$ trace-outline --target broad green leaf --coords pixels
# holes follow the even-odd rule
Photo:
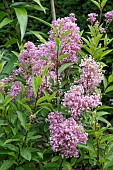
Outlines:
[[[40,0],[32,0],[35,2],[43,9],[44,13],[46,13],[45,10],[45,8],[41,5]]]
[[[73,65],[73,63],[66,63],[62,65],[58,70],[58,74],[61,74],[64,70]]]
[[[14,64],[17,60],[17,57],[14,55],[13,55],[10,60],[6,65],[7,66],[4,66],[2,73],[8,74],[9,75],[14,69]]]
[[[46,42],[46,40],[37,32],[39,31],[29,31],[36,36],[40,41],[41,42],[45,44]]]
[[[100,4],[96,1],[94,0],[90,0],[100,9],[101,8]]]
[[[109,0],[102,0],[101,4],[101,8],[102,8],[107,4],[105,3]]]
[[[60,61],[64,58],[68,57],[70,55],[68,54],[62,54],[64,55],[60,55],[58,58],[58,61]]]
[[[108,82],[110,83],[113,82],[113,75],[110,75],[108,78]]]
[[[44,165],[44,170],[58,170],[58,169],[60,165],[57,163],[55,162],[51,162]]]
[[[62,165],[62,170],[73,170],[72,167],[70,163],[66,161],[64,161]]]
[[[27,148],[24,148],[20,149],[20,153],[22,157],[29,161],[31,160],[31,154],[30,149],[26,147]]]
[[[10,168],[14,163],[14,160],[12,159],[8,159],[10,160],[5,160],[2,165],[1,164],[0,170],[6,170]]]
[[[23,113],[19,111],[17,111],[18,119],[20,120],[21,124],[24,128],[26,131],[26,125],[27,121],[26,123],[26,117],[25,113]]]
[[[20,25],[21,35],[21,41],[22,41],[26,30],[28,19],[27,13],[26,9],[21,7],[22,8],[14,8],[16,13],[17,18]]]
[[[113,85],[109,86],[105,91],[105,93],[107,93],[113,91]]]
[[[12,22],[14,20],[8,19],[10,18],[5,18],[5,20],[4,18],[0,24],[0,28],[1,28],[6,25]]]
[[[40,87],[42,83],[42,79],[41,76],[38,76],[36,79],[36,84],[38,87],[39,88]]]

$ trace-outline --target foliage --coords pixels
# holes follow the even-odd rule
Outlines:
[[[25,32],[27,23],[26,2],[14,3],[11,8],[13,14],[15,11],[16,20],[2,17],[1,27],[11,24],[19,23],[20,25],[19,38],[17,35],[20,49],[21,49],[19,53],[14,50],[11,60],[4,57],[4,53],[2,51],[0,57],[1,62],[0,67],[1,78],[0,85],[0,159],[0,170],[11,170],[33,170],[37,169],[44,170],[72,170],[76,168],[87,170],[89,167],[93,169],[107,170],[113,167],[112,157],[113,145],[113,127],[107,118],[112,112],[113,108],[109,101],[112,102],[113,82],[113,75],[109,74],[107,78],[105,74],[107,66],[107,58],[113,52],[109,45],[112,42],[113,38],[109,38],[107,31],[113,19],[112,11],[105,14],[105,18],[102,17],[105,6],[108,2],[105,0],[91,1],[99,8],[100,12],[99,16],[94,13],[88,14],[89,32],[80,32],[80,30],[76,23],[76,19],[74,14],[71,14],[67,17],[59,19],[51,24],[37,17],[30,16],[30,18],[40,21],[50,28],[48,40],[33,30],[30,32],[37,36],[42,43],[36,47],[33,43],[29,41],[23,46],[23,39]],[[26,21],[22,27],[21,16]],[[38,7],[31,4],[28,8],[34,8]],[[40,7],[44,10],[39,1],[36,1]],[[104,101],[107,96],[108,102]]]

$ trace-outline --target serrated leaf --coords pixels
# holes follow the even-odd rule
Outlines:
[[[6,25],[12,22],[14,20],[8,19],[10,18],[5,18],[5,20],[4,18],[0,24],[0,28],[1,28]]]
[[[31,159],[31,153],[29,149],[30,148],[22,148],[20,151],[21,156],[27,160],[30,161]]]
[[[73,63],[66,63],[62,65],[58,70],[58,74],[61,74],[64,70],[73,65]]]
[[[20,25],[21,35],[21,41],[22,41],[26,30],[28,19],[28,17],[26,9],[21,7],[22,8],[14,8],[16,13],[17,18]]]

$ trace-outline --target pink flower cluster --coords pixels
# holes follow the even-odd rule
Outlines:
[[[91,13],[89,14],[88,15],[88,19],[87,20],[93,24],[96,20],[96,17],[99,15],[95,13]]]
[[[101,105],[100,99],[100,95],[96,93],[95,88],[98,86],[102,79],[102,75],[101,70],[99,64],[95,62],[92,58],[92,57],[87,58],[89,59],[83,59],[81,62],[80,67],[81,67],[79,71],[81,72],[79,83],[79,85],[75,85],[71,87],[69,91],[64,94],[64,96],[63,105],[68,107],[71,115],[72,116],[76,119],[81,113],[81,112],[85,111],[87,112],[92,109],[98,107],[96,106]]]
[[[62,18],[57,19],[57,21],[53,21],[52,24],[57,30],[58,28],[58,32],[55,32],[52,28],[49,32],[49,41],[47,43],[39,45],[39,55],[42,56],[47,57],[49,61],[51,61],[55,64],[56,64],[57,58],[57,51],[56,53],[55,48],[56,44],[54,39],[55,37],[59,38],[61,42],[60,43],[60,49],[59,56],[63,54],[68,54],[70,55],[66,58],[62,59],[59,63],[59,65],[63,64],[67,62],[69,62],[76,63],[77,57],[77,53],[78,51],[81,47],[81,39],[79,33],[80,32],[79,28],[76,23],[75,24],[76,19],[74,14],[70,14],[70,16],[68,17]]]
[[[106,13],[104,14],[106,15],[104,15],[106,19],[106,23],[108,24],[109,23],[113,20],[113,10],[111,11],[110,11]]]
[[[81,74],[79,83],[83,85],[83,86],[86,91],[90,91],[94,89],[101,83],[102,79],[102,74],[100,66],[100,64],[94,61],[92,57],[91,56],[87,59],[86,58],[82,59],[80,66],[80,70],[79,70]]]
[[[84,132],[84,130],[81,124],[76,122],[73,118],[69,118],[65,120],[63,118],[62,113],[56,113],[53,112],[49,113],[47,121],[50,123],[49,130],[50,128],[50,143],[54,152],[60,152],[63,158],[64,157],[78,157],[78,152],[77,145],[82,143],[85,144],[88,138],[88,134]]]
[[[51,91],[51,85],[49,81],[50,77],[52,77],[55,83],[57,78],[56,69],[56,64],[58,64],[58,68],[61,64],[71,61],[70,62],[76,63],[77,55],[77,53],[81,46],[81,41],[79,33],[79,28],[75,22],[76,19],[74,14],[70,14],[70,16],[68,17],[63,18],[59,19],[56,21],[54,21],[52,25],[58,29],[58,35],[52,28],[49,34],[49,39],[47,43],[39,45],[37,49],[33,43],[28,41],[25,45],[25,50],[23,50],[19,56],[19,59],[20,67],[12,73],[11,77],[13,77],[12,83],[16,78],[18,75],[25,79],[26,83],[25,87],[26,91],[25,97],[33,97],[32,82],[32,77],[34,76],[38,76],[41,74],[41,70],[45,70],[44,69],[47,64],[49,67],[48,73],[46,77],[44,76],[42,80],[42,84],[39,91],[39,98],[41,94],[42,96],[42,89],[45,88]],[[61,42],[61,47],[59,55],[65,54],[69,54],[69,56],[61,61],[57,63],[58,58],[56,50],[55,51],[56,44],[54,38],[57,37],[59,38]],[[12,97],[13,92],[13,90],[11,94],[11,90],[18,88],[17,83],[12,84],[12,86],[10,90],[9,90]],[[17,90],[16,96],[14,95],[15,98],[20,91],[21,90]],[[41,57],[46,57],[47,60],[42,60]]]

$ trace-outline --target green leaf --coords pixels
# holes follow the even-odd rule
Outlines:
[[[62,54],[64,55],[60,55],[58,58],[58,61],[60,61],[64,58],[68,57],[70,55],[68,54]]]
[[[11,142],[20,141],[20,139],[9,139],[7,140],[6,140],[4,144],[11,143]]]
[[[72,32],[72,30],[65,30],[63,34],[61,35],[61,39],[64,38],[64,37]]]
[[[108,54],[113,51],[112,49],[110,50],[105,50],[102,54],[100,59],[104,59],[102,58]]]
[[[29,31],[36,36],[40,41],[41,42],[45,44],[46,42],[46,40],[37,32],[39,31]]]
[[[13,38],[9,40],[3,45],[6,46],[7,46],[7,47],[11,45],[16,43],[18,40],[14,38]]]
[[[50,27],[54,30],[56,31],[56,28],[53,26],[51,26],[53,25],[39,18],[32,16],[28,16],[31,18],[33,18],[41,22]]]
[[[45,8],[41,5],[40,0],[32,0],[35,2],[43,9],[44,13],[46,13]]]
[[[19,111],[17,111],[18,119],[20,120],[21,124],[24,128],[26,131],[26,122],[27,124],[26,119],[26,115],[23,113]]]
[[[17,60],[17,57],[14,55],[13,55],[10,60],[3,69],[2,73],[8,74],[9,75],[14,69],[14,64]]]
[[[14,160],[12,159],[8,159],[10,160],[5,160],[2,165],[1,164],[0,170],[6,170],[10,168],[14,163]]]
[[[113,75],[110,75],[108,78],[108,82],[110,83],[113,82]]]
[[[73,63],[66,63],[62,65],[58,70],[58,74],[61,74],[64,70],[73,65]]]
[[[31,160],[31,154],[30,149],[26,147],[27,148],[24,148],[20,149],[20,153],[22,157],[29,161]]]
[[[42,79],[41,76],[38,76],[36,79],[36,84],[38,87],[39,88],[42,83]]]
[[[38,104],[43,102],[43,101],[47,100],[47,97],[43,96],[44,97],[39,98],[37,101],[36,105],[38,105]]]
[[[96,1],[94,0],[90,0],[100,9],[101,8],[100,4]]]
[[[101,120],[99,121],[103,122],[107,124],[110,124],[109,121],[108,121],[104,118],[103,117],[99,117],[98,120]]]
[[[101,111],[99,112],[97,112],[97,116],[98,118],[102,116],[110,114],[109,112]]]
[[[103,0],[101,3],[101,8],[102,8],[107,4],[105,3],[109,0]]]
[[[100,139],[100,144],[105,143],[103,142],[113,140],[113,134],[106,134],[104,137],[103,135],[101,141]]]
[[[56,46],[59,46],[60,44],[60,39],[56,37],[54,39],[56,43]]]
[[[105,93],[107,93],[113,91],[113,85],[109,86],[105,91]]]
[[[105,90],[108,84],[106,77],[103,75],[103,82],[104,88]]]
[[[102,110],[109,109],[113,109],[113,107],[104,105],[100,106],[95,110]]]
[[[35,97],[37,96],[38,88],[36,85],[36,77],[32,77],[32,86]]]
[[[87,146],[83,144],[78,144],[79,149],[80,148],[83,148],[88,151],[95,154],[95,152],[93,148],[89,146]]]
[[[32,113],[32,111],[30,107],[26,104],[24,104],[20,101],[18,100],[16,101],[20,104],[27,110],[31,113]]]
[[[14,20],[8,19],[10,18],[5,18],[5,20],[4,18],[0,24],[0,28],[1,28],[6,25],[12,22]]]
[[[21,167],[18,167],[14,170],[25,170],[25,169]]]
[[[61,166],[57,163],[55,162],[51,162],[44,165],[44,170],[58,170],[58,167]]]
[[[14,8],[16,13],[17,18],[20,25],[21,35],[21,41],[22,41],[26,30],[28,19],[27,13],[26,9],[21,7],[22,8]]]

